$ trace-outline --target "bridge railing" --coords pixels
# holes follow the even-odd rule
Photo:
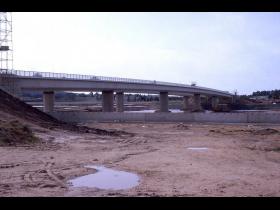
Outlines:
[[[145,83],[148,84],[153,83],[153,81],[147,80],[133,79],[114,77],[99,76],[89,75],[74,74],[62,73],[45,72],[27,71],[18,70],[14,70],[13,69],[12,74],[22,77],[26,77],[45,78],[61,79],[80,80],[99,80],[104,81],[123,82],[141,83]]]
[[[208,88],[196,86],[193,86],[185,84],[174,83],[168,82],[164,82],[153,80],[132,79],[126,78],[114,77],[98,76],[90,75],[72,74],[64,73],[42,72],[32,71],[16,70],[12,70],[6,71],[0,70],[0,74],[7,74],[15,76],[23,77],[42,78],[62,79],[73,80],[85,80],[102,81],[123,82],[131,83],[148,84],[164,85],[180,87],[185,87],[192,88],[198,90],[202,90],[219,92],[225,94],[229,94],[229,92]]]

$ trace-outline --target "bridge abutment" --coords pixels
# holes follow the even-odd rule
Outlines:
[[[113,112],[114,110],[114,106],[112,105],[114,105],[113,101],[114,101],[113,91],[102,91],[102,111],[105,112]]]
[[[124,93],[122,92],[117,92],[116,95],[116,111],[119,112],[124,112]]]
[[[160,92],[160,112],[169,112],[168,105],[168,92]]]
[[[54,95],[54,91],[44,91],[43,94],[43,100],[44,108],[44,112],[53,112],[54,110],[54,99],[55,101]]]

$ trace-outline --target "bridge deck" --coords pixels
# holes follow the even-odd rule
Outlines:
[[[214,95],[226,97],[233,97],[229,92],[204,87],[187,85],[188,84],[182,84],[158,81],[154,80],[145,80],[124,78],[114,77],[110,77],[90,75],[70,74],[62,73],[44,72],[28,71],[16,70],[8,71],[1,71],[3,77],[4,72],[6,76],[11,76],[17,80],[22,89],[53,90],[78,91],[82,91],[105,90],[110,89],[115,91],[136,92],[156,93],[166,91],[170,94],[177,95],[187,95],[197,93],[204,95]]]

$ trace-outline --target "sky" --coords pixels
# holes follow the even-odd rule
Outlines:
[[[258,90],[265,90],[280,89],[280,13],[214,13],[210,12],[202,13],[195,12],[155,13],[122,13],[118,12],[112,13],[29,13],[13,12],[13,31],[14,69],[82,74],[154,80],[187,84],[194,82],[198,85],[232,92],[237,89],[238,94],[248,94]]]

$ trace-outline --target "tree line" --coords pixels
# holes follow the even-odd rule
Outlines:
[[[253,92],[251,96],[268,96],[268,98],[273,99],[280,99],[280,90],[275,89],[277,90],[263,91],[259,91]]]

